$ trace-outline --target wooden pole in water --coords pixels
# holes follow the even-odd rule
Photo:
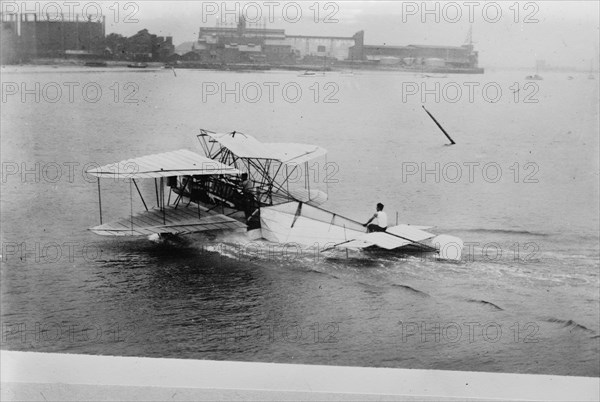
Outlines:
[[[98,187],[99,205],[100,225],[101,224],[102,226],[102,211],[101,198],[100,181],[100,177],[98,177],[97,180]]]
[[[427,109],[422,104],[422,107],[425,111],[440,129],[450,141],[452,146],[453,145],[456,143],[454,141],[445,130],[441,125]]]
[[[133,236],[133,210],[132,197],[132,183],[133,179],[130,179],[130,214],[131,232]]]

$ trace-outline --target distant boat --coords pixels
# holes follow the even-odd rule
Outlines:
[[[300,77],[311,77],[320,76],[324,76],[325,74],[324,72],[306,71],[304,73],[297,75]]]
[[[536,74],[534,75],[530,75],[526,76],[526,79],[529,80],[543,80],[543,79],[540,75]]]
[[[447,75],[436,75],[426,74],[422,74],[422,78],[447,78]]]
[[[85,66],[90,67],[107,67],[107,63],[104,61],[90,61],[85,63]]]
[[[534,75],[530,75],[526,76],[526,79],[529,80],[543,80],[543,79],[539,74],[538,66],[536,63],[536,72]]]
[[[141,62],[137,62],[135,63],[131,63],[126,66],[129,68],[147,68],[148,66],[148,64]]]
[[[568,80],[572,80],[575,78],[572,76],[568,76]]]

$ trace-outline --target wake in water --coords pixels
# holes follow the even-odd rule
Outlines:
[[[266,261],[274,261],[278,263],[296,263],[303,266],[313,266],[320,263],[334,264],[341,263],[346,266],[359,268],[380,267],[405,261],[409,262],[430,261],[445,262],[426,255],[408,252],[404,254],[365,250],[356,251],[343,249],[333,249],[323,250],[316,247],[302,245],[295,243],[275,243],[263,239],[249,240],[245,233],[232,233],[222,232],[215,234],[211,239],[202,238],[196,242],[196,247],[200,247],[204,250],[217,253],[225,257],[237,260]]]
[[[467,301],[469,302],[482,304],[484,305],[493,307],[496,310],[503,311],[505,310],[495,304],[484,300],[468,299]]]
[[[407,285],[397,284],[392,284],[391,286],[400,288],[408,290],[412,292],[421,296],[428,297],[430,297],[431,296],[427,293],[419,290]]]
[[[560,324],[564,328],[570,328],[571,332],[573,330],[579,330],[590,333],[594,333],[596,332],[592,330],[583,325],[576,322],[572,320],[567,320],[550,317],[545,319],[547,322]]]
[[[473,228],[469,229],[463,229],[459,231],[464,232],[485,233],[498,234],[521,235],[533,236],[546,237],[551,235],[550,233],[538,232],[533,232],[525,230],[496,229],[482,228]]]

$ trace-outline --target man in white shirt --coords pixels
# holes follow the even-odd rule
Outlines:
[[[367,228],[368,233],[373,232],[384,232],[387,228],[388,225],[387,220],[387,214],[383,210],[384,206],[382,203],[378,203],[376,207],[377,212],[370,218],[368,222],[363,225]],[[376,220],[376,223],[370,224],[373,220]]]

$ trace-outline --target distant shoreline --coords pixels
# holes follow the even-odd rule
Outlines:
[[[472,69],[461,69],[445,67],[409,68],[391,65],[362,65],[342,62],[330,66],[308,65],[301,64],[287,65],[247,64],[238,63],[233,64],[204,63],[189,61],[180,63],[158,62],[144,62],[149,70],[154,70],[158,68],[166,68],[231,71],[246,71],[250,70],[261,71],[277,70],[290,71],[375,71],[407,72],[429,74],[482,74],[495,71],[513,71],[532,72],[534,68],[522,67],[491,67]],[[127,68],[133,61],[65,59],[51,58],[40,58],[17,64],[0,64],[1,68],[26,66],[31,67],[39,66],[101,68],[105,69],[118,68]],[[582,68],[557,67],[541,69],[539,73],[590,73],[590,71]],[[86,63],[94,63],[99,62],[106,65],[86,65]],[[598,71],[594,70],[591,74],[598,75]]]
[[[435,74],[484,74],[484,68],[464,68],[442,67],[410,67],[391,65],[377,65],[366,63],[341,62],[331,65],[299,64],[281,65],[243,63],[231,63],[227,64],[217,63],[206,63],[191,61],[182,61],[177,63],[167,62],[144,62],[149,69],[163,68],[190,69],[204,69],[228,71],[250,70],[263,71],[273,70],[296,71],[347,71],[351,70],[366,71],[390,71]],[[3,68],[10,66],[51,66],[56,67],[61,66],[107,68],[125,68],[136,62],[130,61],[98,60],[43,58],[39,58],[18,64],[2,64]]]

